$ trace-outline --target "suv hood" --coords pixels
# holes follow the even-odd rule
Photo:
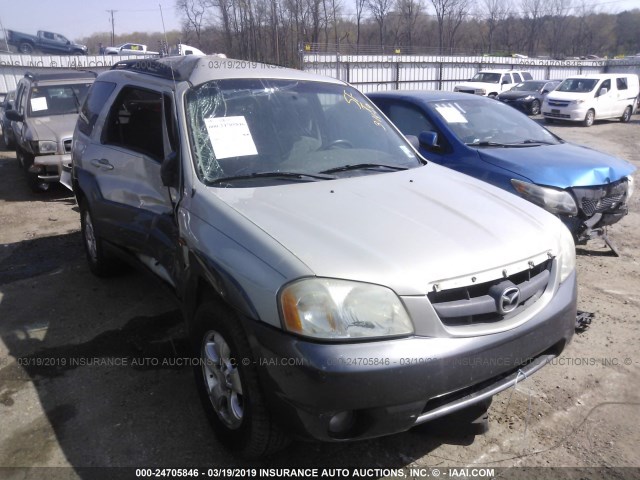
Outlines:
[[[32,133],[32,140],[58,140],[72,137],[75,125],[79,114],[66,114],[64,115],[59,115],[31,118],[27,120],[30,129]]]
[[[547,95],[547,100],[554,100],[569,101],[578,99],[583,100],[588,96],[595,97],[595,90],[588,92],[563,92],[555,91]]]
[[[559,228],[565,228],[555,217],[530,203],[490,185],[434,164],[401,172],[375,174],[341,179],[272,187],[208,189],[211,194],[216,196],[256,225],[286,248],[318,276],[348,279],[390,286],[400,295],[424,295],[433,282],[465,276],[469,284],[474,274],[498,268],[546,252],[557,253]]]
[[[561,188],[591,186],[607,184],[618,180],[634,171],[635,167],[626,161],[592,149],[568,143],[554,145],[547,145],[518,148],[479,148],[478,152],[482,160],[528,178],[533,183]]]
[[[497,96],[501,99],[515,99],[524,98],[530,95],[536,96],[540,93],[536,91],[507,91],[502,93],[501,93]]]
[[[498,83],[476,82],[463,82],[455,85],[456,87],[473,88],[483,88],[487,87],[492,88],[497,86],[499,87]]]

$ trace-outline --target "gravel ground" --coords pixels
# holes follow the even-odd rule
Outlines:
[[[609,232],[623,256],[615,258],[600,240],[578,249],[579,309],[595,314],[591,328],[575,337],[561,358],[532,377],[496,397],[489,411],[490,430],[475,437],[470,431],[422,427],[400,435],[350,444],[295,443],[285,452],[265,462],[243,462],[230,456],[216,442],[203,416],[189,367],[144,364],[127,366],[35,364],[35,357],[54,359],[88,357],[151,357],[170,360],[186,348],[177,303],[158,284],[135,272],[108,281],[93,277],[86,268],[80,241],[78,211],[73,198],[62,186],[40,195],[30,193],[12,152],[0,152],[0,467],[74,467],[58,471],[61,478],[92,478],[79,467],[104,466],[161,467],[180,466],[289,467],[295,465],[315,468],[524,467],[640,467],[638,448],[640,441],[640,328],[640,194],[632,198],[630,214]],[[590,128],[554,124],[549,128],[564,138],[625,158],[640,167],[640,115],[634,115],[632,123],[602,122]],[[609,470],[596,478],[640,475],[640,470]],[[0,477],[21,478],[25,471],[0,470]]]

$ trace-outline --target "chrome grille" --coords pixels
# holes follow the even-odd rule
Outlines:
[[[504,278],[469,286],[436,292],[429,292],[428,297],[440,319],[447,326],[458,326],[476,324],[494,323],[515,316],[537,300],[546,289],[551,277],[550,273],[553,260],[549,259],[543,263]],[[518,289],[520,295],[515,308],[507,313],[502,313],[495,292],[501,292],[514,287]]]
[[[626,178],[607,185],[588,187],[580,187],[572,189],[584,214],[588,216],[591,216],[597,213],[601,213],[615,210],[622,205],[625,199],[628,187]]]

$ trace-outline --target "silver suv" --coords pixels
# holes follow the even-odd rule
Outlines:
[[[532,374],[561,352],[573,334],[576,311],[575,251],[571,235],[557,218],[524,200],[475,179],[426,161],[364,95],[341,81],[291,70],[214,57],[189,57],[120,62],[97,78],[81,111],[74,135],[72,182],[81,213],[82,233],[90,269],[99,276],[115,273],[114,256],[143,266],[171,287],[181,301],[193,348],[196,382],[207,414],[222,443],[246,456],[262,456],[283,447],[292,435],[326,441],[356,440],[390,434],[478,405],[485,410],[493,395]]]
[[[14,110],[7,110],[6,117],[10,120],[17,158],[21,167],[25,170],[29,186],[35,193],[47,190],[51,183],[59,182],[62,170],[62,164],[70,161],[72,135],[80,108],[96,75],[92,72],[61,72],[37,74],[28,73],[18,82]]]

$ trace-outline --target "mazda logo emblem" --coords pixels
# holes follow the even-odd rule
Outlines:
[[[516,287],[509,287],[503,290],[497,303],[499,313],[502,315],[509,313],[516,309],[519,303],[520,297],[520,290]]]

